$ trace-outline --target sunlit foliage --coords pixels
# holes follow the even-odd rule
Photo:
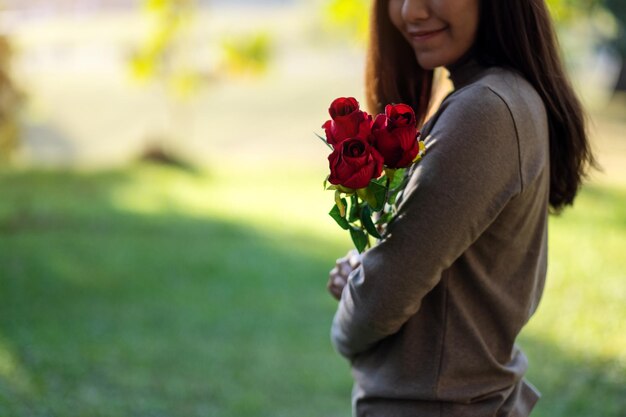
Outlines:
[[[253,74],[254,75],[264,73],[268,68],[272,53],[272,39],[269,33],[261,32],[260,33],[227,39],[222,44],[224,51],[224,66],[225,70],[232,74],[239,75]]]
[[[172,159],[173,143],[188,130],[189,120],[179,116],[186,113],[184,101],[189,101],[194,98],[210,84],[227,75],[259,75],[267,69],[272,49],[272,39],[268,33],[249,33],[227,37],[199,38],[196,24],[202,11],[202,17],[206,17],[205,10],[201,10],[197,0],[143,0],[143,16],[149,24],[149,30],[144,41],[136,50],[131,62],[132,72],[136,79],[145,82],[152,82],[158,86],[157,93],[161,95],[167,120],[169,132],[153,132],[152,143],[142,157],[149,159],[168,160]],[[209,45],[219,52],[212,55],[203,54],[198,56],[197,45]]]
[[[600,0],[546,0],[547,3],[553,16],[558,22],[569,21],[579,18],[587,14],[595,7],[600,4]]]
[[[143,6],[144,14],[151,24],[150,31],[143,45],[138,48],[131,63],[133,73],[138,80],[162,80],[169,90],[179,97],[188,97],[200,88],[205,81],[219,77],[224,72],[237,75],[246,74],[261,74],[266,70],[270,61],[272,48],[272,37],[264,32],[247,34],[220,39],[205,39],[204,43],[212,42],[220,45],[222,53],[217,56],[211,66],[216,73],[203,73],[194,66],[194,53],[190,50],[194,40],[191,35],[191,29],[200,10],[196,0],[144,0]]]
[[[136,78],[144,81],[157,79],[164,83],[170,91],[182,96],[190,94],[197,86],[199,75],[194,72],[185,56],[185,50],[184,43],[187,38],[187,31],[193,19],[196,9],[195,0],[145,0],[143,4],[144,13],[151,23],[149,32],[144,43],[138,47],[131,62],[132,73]]]
[[[324,11],[325,22],[329,29],[335,31],[343,32],[343,35],[357,41],[364,41],[368,32],[369,20],[368,20],[371,4],[371,0],[327,0]]]

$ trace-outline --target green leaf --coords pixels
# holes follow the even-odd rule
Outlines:
[[[349,211],[348,212],[348,220],[349,222],[353,222],[357,221],[360,217],[359,212],[360,207],[358,201],[357,196],[358,195],[354,194],[351,197],[351,206]]]
[[[393,189],[395,190],[391,190],[389,194],[388,201],[387,201],[389,205],[393,205],[396,203],[397,197],[400,192],[400,189]]]
[[[409,178],[405,176],[406,169],[398,169],[394,178],[394,179],[390,185],[390,189],[387,203],[393,206],[396,202],[397,197],[400,191],[402,191],[406,186],[409,180]]]
[[[386,182],[386,178],[387,177],[383,176],[382,177],[374,179],[373,179],[369,182],[372,182],[382,186],[385,186]]]
[[[379,211],[383,209],[387,195],[387,189],[385,186],[373,181],[368,185],[368,189],[373,197],[368,202],[373,211]]]
[[[367,235],[362,229],[354,227],[350,227],[349,231],[353,242],[358,252],[362,253],[365,249],[367,247],[368,241]]]
[[[339,207],[335,204],[329,213],[329,214],[337,223],[342,229],[346,230],[350,229],[350,226],[348,222],[345,217],[342,217],[340,211]],[[345,198],[341,200],[346,204]]]
[[[332,150],[334,150],[334,148],[328,143],[326,139],[314,132],[315,135],[326,145]]]
[[[397,188],[403,183],[406,171],[406,168],[400,168],[402,169],[397,169],[393,178],[393,179],[390,184],[390,189],[392,190]]]
[[[365,228],[368,233],[375,238],[380,239],[381,237],[377,229],[372,220],[371,215],[371,209],[367,206],[362,209],[361,214],[361,222]]]
[[[369,184],[368,183],[368,187],[359,189],[356,190],[357,196],[366,203],[370,205],[370,206],[374,206],[376,203],[375,198],[373,194],[369,188]]]

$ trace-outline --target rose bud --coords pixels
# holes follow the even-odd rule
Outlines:
[[[370,131],[372,118],[367,113],[360,110],[358,101],[352,97],[346,98],[341,97],[334,100],[329,109],[329,113],[332,119],[325,122],[322,127],[325,129],[327,142],[334,147],[340,144],[343,140],[357,136],[362,137],[367,137]]]
[[[411,106],[404,104],[398,104],[394,105],[387,105],[385,108],[385,114],[388,119],[388,125],[393,128],[400,127],[410,127],[417,128],[417,124],[415,114]]]
[[[411,107],[403,104],[385,106],[385,114],[379,114],[376,118],[372,127],[373,145],[383,157],[385,165],[389,168],[395,169],[408,167],[415,159],[420,151],[418,139],[419,133],[416,128],[416,120],[415,115]]]
[[[381,175],[383,168],[383,159],[376,149],[374,149],[366,139],[359,137],[354,137],[343,141],[329,156],[330,175],[328,180],[331,184],[343,186],[352,189],[358,189],[367,187],[371,179],[377,178]]]

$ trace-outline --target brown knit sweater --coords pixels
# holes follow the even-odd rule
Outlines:
[[[546,272],[549,177],[548,125],[544,105],[537,93],[521,76],[501,68],[482,68],[472,60],[450,70],[455,89],[422,130],[427,146],[426,155],[412,172],[396,217],[382,241],[363,255],[362,266],[352,273],[343,293],[332,326],[332,341],[337,350],[350,360],[354,376],[353,409],[357,417],[447,417],[528,416],[539,395],[523,378],[528,360],[515,344],[516,337],[536,309],[543,289]]]

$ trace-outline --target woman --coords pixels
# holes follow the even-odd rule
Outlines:
[[[332,341],[338,351],[351,361],[354,376],[353,407],[356,416],[460,416],[528,416],[540,394],[523,378],[528,360],[515,345],[515,339],[536,308],[542,292],[546,273],[548,212],[572,204],[587,166],[593,162],[584,125],[584,114],[562,68],[545,0],[374,0],[367,70],[367,96],[371,113],[381,112],[387,103],[411,103],[419,119],[425,119],[432,96],[433,68],[446,66],[455,88],[421,130],[427,145],[426,157],[409,172],[410,178],[397,208],[398,212],[379,244],[358,258],[341,258],[330,274],[329,289],[340,301],[332,326]]]

